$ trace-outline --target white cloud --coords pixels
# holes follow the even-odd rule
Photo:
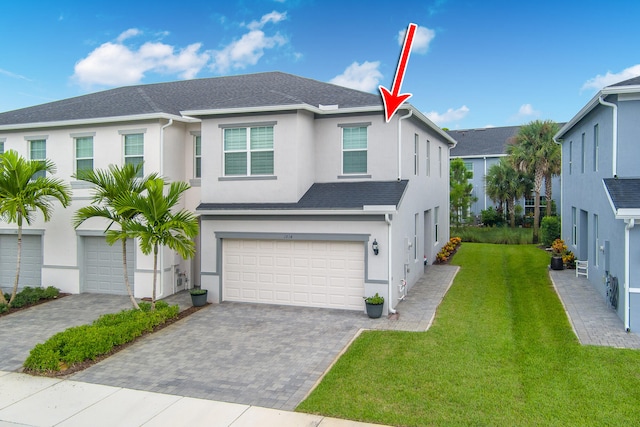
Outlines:
[[[273,11],[267,14],[266,14],[261,17],[260,21],[253,21],[246,26],[251,30],[257,30],[261,29],[268,23],[277,23],[286,19],[287,17],[286,12],[282,13],[277,12]]]
[[[358,90],[369,92],[376,90],[382,77],[381,73],[379,70],[380,62],[376,61],[372,62],[366,61],[364,63],[360,64],[356,62],[347,67],[343,73],[333,78],[330,83]]]
[[[5,70],[0,68],[0,74],[5,75],[9,77],[23,80],[30,81],[32,81],[30,79],[24,76]]]
[[[465,104],[461,107],[456,109],[450,108],[444,113],[441,114],[435,111],[429,112],[425,114],[428,118],[436,124],[440,126],[443,124],[457,121],[462,119],[469,113],[469,109]]]
[[[592,89],[597,91],[607,86],[629,79],[640,76],[640,64],[638,64],[627,68],[618,73],[612,73],[609,71],[604,75],[598,75],[586,81],[582,86],[581,91]]]
[[[535,110],[531,104],[524,104],[520,106],[518,113],[519,116],[535,116],[540,114],[540,112]]]
[[[232,69],[242,69],[249,65],[255,65],[264,54],[265,49],[268,49],[283,45],[288,41],[278,33],[273,36],[267,36],[262,30],[253,30],[243,35],[240,39],[226,46],[223,50],[214,52],[214,63],[209,67],[214,71],[220,73],[224,73]]]
[[[411,49],[411,53],[421,54],[425,54],[428,50],[430,43],[435,37],[435,31],[425,27],[418,26],[415,31],[412,45]],[[406,31],[406,29],[404,29],[399,31],[398,36],[398,42],[401,47],[403,45]]]
[[[158,42],[149,42],[145,43],[137,49],[127,46],[123,42],[132,37],[142,34],[138,29],[129,29],[118,36],[115,42],[106,42],[94,50],[85,58],[76,63],[73,78],[81,84],[86,86],[99,85],[112,86],[139,83],[147,72],[154,72],[176,74],[185,79],[193,78],[209,62],[210,56],[207,52],[200,52],[201,44],[197,42],[182,49],[177,49],[170,45]]]

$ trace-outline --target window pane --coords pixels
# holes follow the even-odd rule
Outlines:
[[[273,127],[258,127],[254,128],[251,128],[251,136],[250,147],[252,150],[257,149],[273,149]]]
[[[0,154],[3,154],[4,152],[4,141],[0,141]]]
[[[46,140],[31,140],[30,143],[30,156],[31,160],[42,160],[46,159]]]
[[[347,174],[350,173],[367,173],[367,151],[348,151],[343,153],[343,173]]]
[[[196,156],[200,156],[201,154],[201,136],[196,136],[195,139],[195,154]]]
[[[239,153],[225,153],[225,175],[247,175],[247,155],[244,151]]]
[[[93,137],[87,137],[85,138],[76,138],[76,158],[86,158],[93,157]]]
[[[78,171],[83,170],[93,170],[93,159],[80,159],[82,160],[77,160],[76,170]]]
[[[367,127],[360,127],[358,128],[343,128],[343,149],[367,149]]]
[[[225,129],[224,134],[224,150],[227,151],[246,150],[247,146],[246,141],[246,128],[239,128],[237,129]]]
[[[251,152],[251,175],[272,175],[274,170],[273,163],[273,159],[274,159],[272,151],[268,151],[264,152]]]
[[[199,157],[195,159],[195,178],[201,178],[201,158]]]
[[[134,155],[143,155],[143,134],[131,134],[129,135],[125,135],[125,156]]]
[[[131,164],[135,166],[139,164],[143,163],[143,157],[129,157],[125,158],[125,164]],[[137,177],[143,177],[144,172],[142,167],[136,176]]]

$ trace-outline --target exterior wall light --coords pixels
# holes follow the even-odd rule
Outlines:
[[[372,249],[374,253],[374,255],[378,255],[379,251],[379,248],[377,240],[374,237],[374,240],[372,244]]]

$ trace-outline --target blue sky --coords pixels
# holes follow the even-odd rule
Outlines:
[[[517,125],[537,119],[568,121],[603,86],[640,75],[640,31],[635,20],[640,14],[640,1],[593,1],[421,0],[394,1],[274,0],[218,0],[179,2],[115,0],[3,2],[0,11],[0,111],[11,110],[119,86],[277,70],[376,93],[378,84],[391,88],[401,48],[402,34],[410,22],[419,25],[401,92],[414,94],[410,102],[441,126],[453,129]]]

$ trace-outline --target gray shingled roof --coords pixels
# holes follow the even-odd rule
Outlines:
[[[401,181],[351,182],[329,183],[314,183],[297,203],[203,203],[198,206],[197,211],[216,210],[293,210],[316,209],[361,209],[366,205],[398,205],[406,188],[408,180]]]
[[[455,139],[458,143],[450,152],[451,157],[462,156],[473,156],[500,155],[506,153],[506,146],[511,138],[518,133],[520,126],[511,126],[507,127],[502,127],[484,128],[460,130],[451,130],[446,132]]]
[[[622,86],[629,86],[640,85],[640,76],[636,77],[620,82],[607,86],[608,88]]]
[[[614,209],[640,209],[640,178],[606,178],[604,181],[605,186],[614,205]]]
[[[375,106],[382,106],[381,96],[280,72],[261,73],[122,87],[12,111],[0,113],[0,125],[35,123],[159,113],[179,115],[181,111],[192,110],[205,110],[307,104],[314,107],[321,105],[337,105],[341,108]]]

